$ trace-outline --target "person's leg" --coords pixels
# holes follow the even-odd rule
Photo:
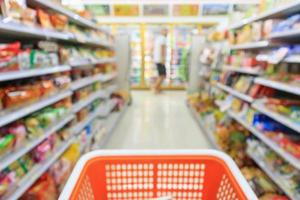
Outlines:
[[[158,73],[159,75],[156,81],[155,85],[154,89],[155,87],[155,92],[158,93],[161,91],[161,85],[162,85],[164,80],[166,76],[166,69],[164,65],[162,64],[157,64]]]
[[[155,92],[157,93],[161,92],[161,86],[165,78],[165,76],[159,76],[156,81],[155,86]]]

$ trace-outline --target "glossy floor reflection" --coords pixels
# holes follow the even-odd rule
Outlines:
[[[185,100],[186,96],[185,92],[165,92],[159,95],[155,95],[148,91],[137,91],[132,92],[133,98],[133,103],[129,108],[116,128],[106,145],[106,149],[184,149],[207,148],[211,148],[209,143],[194,120],[185,104]]]

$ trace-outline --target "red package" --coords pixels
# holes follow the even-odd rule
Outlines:
[[[27,191],[25,193],[20,199],[21,200],[57,200],[58,198],[58,192],[56,187],[55,182],[52,177],[49,173],[45,173],[45,174],[41,176],[37,182]]]
[[[248,58],[243,58],[242,61],[242,66],[250,67],[254,67],[257,66],[257,61],[255,57],[250,57]]]

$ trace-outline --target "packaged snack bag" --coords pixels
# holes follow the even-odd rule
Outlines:
[[[37,9],[37,15],[39,24],[44,28],[48,29],[52,29],[53,27],[51,23],[49,14],[47,14],[44,10],[40,9]]]
[[[41,176],[39,180],[19,199],[22,200],[33,200],[31,199],[38,200],[57,200],[58,198],[58,192],[56,187],[55,182],[51,175],[49,173],[45,173],[45,174]]]
[[[6,17],[11,18],[13,20],[20,22],[21,20],[22,15],[24,10],[26,9],[26,5],[25,0],[3,0],[3,2],[1,2],[1,6],[2,12],[5,18]]]

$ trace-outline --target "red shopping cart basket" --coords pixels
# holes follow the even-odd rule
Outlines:
[[[229,156],[221,152],[212,150],[156,150],[152,151],[144,150],[134,150],[118,151],[115,150],[111,151],[96,151],[86,154],[80,159],[72,173],[59,199],[64,200],[134,200],[153,199],[165,197],[176,200],[215,200],[256,200],[257,198],[240,172],[238,168]]]

